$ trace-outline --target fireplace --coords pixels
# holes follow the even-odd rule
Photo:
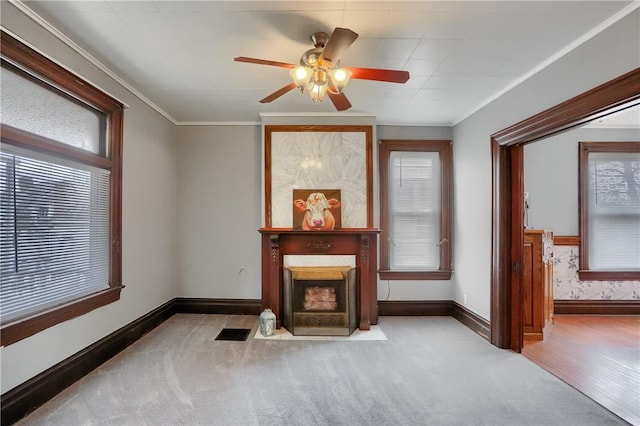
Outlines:
[[[276,314],[276,327],[280,328],[283,322],[284,314],[284,256],[291,255],[345,255],[354,256],[355,262],[356,315],[358,329],[363,330],[369,330],[371,325],[378,323],[377,296],[377,270],[376,266],[377,252],[377,235],[380,231],[376,229],[343,229],[331,231],[305,231],[277,228],[261,228],[260,232],[262,236],[262,309],[269,308]]]
[[[283,325],[294,335],[327,335],[350,336],[357,327],[356,292],[355,268],[348,266],[300,267],[291,266],[284,268],[283,279],[283,298],[284,318]]]

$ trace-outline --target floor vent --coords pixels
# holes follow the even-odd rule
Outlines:
[[[245,341],[247,338],[251,330],[249,329],[227,328],[223,328],[222,330],[214,340],[233,341]]]

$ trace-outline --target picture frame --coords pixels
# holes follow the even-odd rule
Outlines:
[[[294,189],[293,192],[292,214],[293,218],[293,228],[297,230],[329,230],[340,229],[342,220],[341,216],[341,191],[338,189]]]
[[[341,228],[373,228],[373,157],[372,126],[356,125],[266,125],[264,129],[264,186],[265,228],[294,228],[294,222],[292,206],[294,189],[315,188],[333,188],[341,190]]]

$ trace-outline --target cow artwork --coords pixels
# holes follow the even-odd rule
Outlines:
[[[339,222],[341,202],[339,199],[340,190],[331,190],[332,193],[337,193],[337,197],[327,198],[324,192],[315,191],[310,193],[307,190],[308,195],[305,202],[302,192],[306,192],[303,190],[294,190],[294,217],[302,215],[302,219],[297,222],[297,228],[301,227],[304,230],[332,230],[336,227],[341,227]],[[338,214],[335,217],[331,210]]]

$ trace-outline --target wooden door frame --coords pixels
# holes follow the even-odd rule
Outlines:
[[[588,122],[640,103],[640,67],[625,74],[491,135],[492,165],[492,251],[490,340],[495,346],[520,352],[522,348],[523,325],[522,316],[523,212],[523,145],[582,125]]]

